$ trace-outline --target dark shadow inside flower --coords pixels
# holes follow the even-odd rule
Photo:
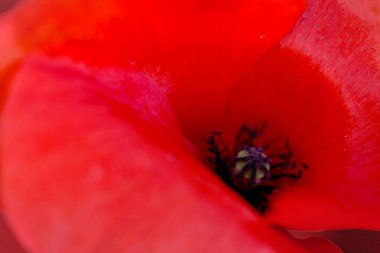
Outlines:
[[[211,132],[206,136],[207,150],[211,155],[206,160],[212,166],[212,170],[229,186],[234,189],[241,195],[261,213],[265,213],[268,207],[268,196],[274,192],[280,189],[282,185],[287,185],[291,181],[297,180],[301,178],[304,170],[308,169],[307,163],[297,162],[293,159],[293,153],[288,139],[285,139],[283,147],[273,148],[274,145],[282,140],[277,139],[261,143],[257,141],[265,128],[264,126],[257,128],[252,128],[243,124],[236,136],[234,148],[231,150],[224,144],[223,137],[221,132]]]

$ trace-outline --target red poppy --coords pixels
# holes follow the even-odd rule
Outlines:
[[[294,229],[308,229],[355,228],[378,229],[380,224],[377,214],[380,207],[379,173],[377,165],[380,138],[378,131],[379,39],[376,32],[379,27],[378,3],[371,1],[311,1],[305,12],[306,2],[293,0],[271,1],[258,0],[222,1],[117,1],[98,3],[87,1],[40,0],[22,3],[3,17],[0,50],[5,55],[1,62],[3,82],[9,84],[2,115],[1,144],[4,212],[19,240],[32,252],[247,252],[258,251],[301,252],[307,248],[337,250],[326,242],[313,239],[306,242],[295,242],[287,235],[274,230],[268,224]],[[279,188],[269,196],[270,206],[263,218],[244,199],[223,183],[203,162],[208,155],[204,135],[211,131],[221,131],[226,144],[232,150],[237,132],[242,125],[256,126],[264,123],[266,127],[260,138],[277,148],[284,149],[284,139],[290,140],[294,160],[307,163],[309,168],[300,179]]]

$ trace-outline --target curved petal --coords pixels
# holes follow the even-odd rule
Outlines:
[[[286,231],[281,231],[283,235],[288,236],[288,238],[297,242],[297,244],[302,246],[306,249],[311,253],[317,253],[321,252],[328,253],[342,253],[343,251],[342,249],[338,247],[335,243],[335,241],[326,238],[325,236],[311,233],[309,232],[300,232],[292,231],[290,232]],[[351,248],[345,248],[348,250]],[[328,230],[327,233],[329,232]]]
[[[296,160],[307,162],[311,168],[295,184],[274,194],[267,217],[270,221],[286,227],[300,229],[355,228],[380,229],[380,220],[378,216],[380,208],[380,134],[379,129],[380,113],[380,78],[379,73],[380,55],[379,22],[380,18],[378,1],[312,1],[308,10],[303,16],[292,33],[283,41],[282,45],[273,50],[258,64],[257,68],[238,90],[231,104],[235,104],[230,116],[233,122],[252,121],[266,121],[268,126],[267,138],[284,137],[289,138]]]
[[[103,66],[137,64],[167,74],[176,88],[171,98],[174,110],[185,133],[199,143],[202,137],[199,133],[205,129],[217,126],[223,117],[225,101],[232,86],[239,82],[260,57],[282,38],[293,27],[306,5],[304,0],[209,0],[205,1],[195,0],[176,1],[170,0],[160,0],[126,1],[118,0],[97,2],[85,0],[76,1],[58,0],[41,0],[26,2],[14,11],[14,22],[18,40],[23,49],[30,50],[36,47],[44,47],[51,55],[65,55],[92,65]],[[31,12],[30,9],[38,9],[38,12]],[[86,20],[82,17],[86,12]]]
[[[307,249],[308,249],[310,253],[317,253],[321,252],[328,253],[343,253],[343,251],[338,247],[331,242],[325,239],[318,237],[309,237],[311,238],[301,239],[297,241],[297,242],[302,245]]]
[[[17,235],[30,252],[190,252],[304,252],[267,226],[253,211],[195,159],[181,142],[181,138],[167,103],[165,82],[146,72],[131,68],[126,70],[110,69],[92,69],[64,60],[52,60],[37,55],[25,63],[16,78],[9,94],[2,121],[1,137],[5,213]]]

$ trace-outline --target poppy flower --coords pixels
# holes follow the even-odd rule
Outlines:
[[[2,17],[0,50],[4,56],[0,62],[3,91],[3,103],[1,131],[2,193],[4,214],[17,237],[30,252],[244,252],[261,251],[296,252],[338,250],[327,242],[316,239],[297,241],[282,231],[275,230],[271,225],[297,230],[363,228],[379,230],[380,220],[377,216],[380,204],[378,159],[380,137],[378,132],[379,78],[379,4],[374,1],[357,2],[348,0],[282,1],[246,0],[201,1],[189,0],[178,2],[169,0],[111,1],[96,3],[89,1],[38,0],[22,2]],[[260,215],[239,193],[247,189],[231,189],[214,172],[214,168],[205,162],[210,156],[206,133],[211,133],[219,150],[210,154],[224,156],[224,145],[229,156],[223,160],[252,157],[240,153],[243,149],[236,137],[242,127],[261,132],[245,151],[252,152],[260,159],[275,157],[277,149],[286,161],[286,169],[292,169],[293,164],[306,164],[302,176],[292,180],[270,181],[276,184],[270,193],[264,194],[269,206],[264,215]],[[258,171],[254,166],[254,182],[259,184]],[[237,163],[226,166],[229,172],[238,167]],[[260,144],[269,146],[258,152]],[[276,165],[265,159],[272,169]],[[209,161],[215,166],[215,157]]]

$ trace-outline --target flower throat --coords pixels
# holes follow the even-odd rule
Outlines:
[[[241,195],[262,214],[269,208],[269,195],[285,184],[289,184],[289,180],[297,180],[302,177],[303,171],[308,168],[307,164],[294,161],[289,141],[285,140],[282,152],[275,155],[269,152],[269,146],[259,146],[254,142],[260,135],[264,128],[263,126],[257,129],[242,125],[236,136],[234,148],[232,154],[228,149],[223,141],[221,132],[211,132],[206,135],[207,150],[212,155],[207,158],[207,162],[213,165],[215,171],[223,180],[228,185]]]

